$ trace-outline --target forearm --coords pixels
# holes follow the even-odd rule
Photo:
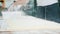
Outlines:
[[[18,0],[16,1],[10,6],[8,10],[14,9],[14,7],[17,7],[15,6],[20,5],[24,6],[30,1],[28,0]]]

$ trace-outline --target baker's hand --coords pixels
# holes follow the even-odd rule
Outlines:
[[[20,3],[21,5],[25,4],[29,2],[29,0],[17,0],[15,3],[19,5]]]

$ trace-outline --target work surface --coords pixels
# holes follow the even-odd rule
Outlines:
[[[58,24],[58,23],[45,20],[38,18],[30,16],[23,14],[20,12],[2,12],[4,21],[5,21],[6,27],[3,25],[1,26],[5,27],[5,30],[15,31],[18,30],[47,30],[45,29],[52,30],[59,30],[60,28],[60,24]],[[4,30],[3,28],[2,30]]]

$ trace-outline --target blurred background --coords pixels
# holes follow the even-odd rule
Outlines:
[[[59,15],[57,16],[57,14],[56,13],[53,15],[53,12],[52,11],[55,10],[54,8],[58,8],[59,9],[59,6],[57,5],[58,7],[55,6],[53,3],[54,6],[52,6],[53,10],[51,9],[51,7],[47,8],[48,9],[50,8],[50,9],[52,10],[52,11],[49,10],[47,11],[47,16],[48,18],[47,18],[47,21],[45,22],[43,20],[40,20],[41,22],[39,22],[38,24],[37,23],[34,23],[36,27],[36,24],[38,25],[39,24],[41,26],[41,25],[47,25],[54,28],[54,27],[58,27],[59,28],[54,30],[52,29],[52,30],[48,29],[46,30],[46,29],[45,30],[44,29],[43,30],[22,30],[22,31],[0,31],[0,34],[60,34],[60,29],[59,29],[60,27],[59,26],[60,26],[60,24],[55,23],[55,22],[59,22],[60,23],[60,19],[58,18],[59,17]],[[38,10],[37,10],[37,6],[36,6],[36,0],[29,0],[29,3],[25,7],[23,6],[21,7],[22,9],[28,15],[36,17],[40,19],[41,18],[45,19],[45,16],[46,16],[44,12],[45,11],[45,8],[42,8],[41,7],[40,8],[38,7]],[[7,30],[7,27],[10,27],[7,25],[6,20],[8,21],[7,19],[5,20],[2,19],[2,14],[1,11],[7,11],[9,7],[11,7],[11,6],[16,0],[0,0],[0,30],[3,30],[4,29],[4,30]],[[13,20],[14,16],[10,16],[9,12],[5,12],[6,15],[4,17],[7,17],[8,16],[8,17],[13,17],[13,18],[11,19],[11,21]],[[21,24],[21,22],[19,23],[18,20],[14,19],[14,20],[16,20],[16,21],[14,21],[14,23],[13,24],[15,24],[18,25],[19,28],[19,25]],[[19,16],[17,12],[17,17],[21,18]],[[43,11],[43,12],[41,12],[39,13],[38,11]],[[12,24],[12,23],[10,23],[10,21],[9,21],[9,24]],[[31,9],[27,9],[27,7]],[[49,15],[52,15],[52,16],[49,16]],[[57,16],[56,18],[54,16]],[[51,22],[54,21],[54,23]],[[28,20],[30,20],[29,18]],[[32,22],[33,20],[31,20]],[[50,23],[49,21],[51,21]],[[16,24],[18,22],[18,24]],[[47,24],[46,22],[48,22]],[[51,6],[51,5],[48,5]],[[41,16],[41,17],[38,17]],[[30,23],[30,22],[27,22]],[[24,9],[26,9],[24,10]],[[6,14],[6,13],[8,13]],[[19,20],[20,21],[20,19]],[[48,20],[50,20],[48,21]],[[42,22],[44,22],[42,23]],[[54,24],[56,24],[54,25]],[[34,1],[35,1],[35,2]],[[48,6],[47,6],[48,7]],[[42,10],[43,9],[43,10]],[[57,10],[57,9],[56,10]],[[12,11],[13,11],[13,10]],[[37,11],[36,10],[37,10]],[[59,11],[59,10],[58,10]],[[50,11],[50,12],[49,11]],[[12,12],[13,13],[13,12]],[[7,15],[8,14],[8,15]],[[14,14],[15,15],[15,14]],[[8,16],[9,15],[9,16]],[[15,16],[16,17],[16,16]],[[50,18],[51,17],[51,18]],[[10,18],[9,18],[10,19]],[[25,19],[26,20],[26,19]],[[16,21],[17,21],[17,22]],[[16,22],[16,23],[15,23]],[[24,22],[25,23],[25,22]],[[23,23],[22,23],[23,24]],[[19,25],[18,24],[19,24]],[[26,25],[26,24],[25,25]],[[28,25],[28,24],[27,25]],[[12,26],[12,25],[11,25]],[[22,26],[21,26],[22,27]],[[44,26],[45,27],[45,26]],[[47,27],[47,26],[46,26]],[[41,27],[40,27],[41,28]],[[49,28],[49,27],[48,27]],[[23,29],[24,29],[24,28]]]

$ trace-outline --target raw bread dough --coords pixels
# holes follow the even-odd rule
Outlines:
[[[55,4],[53,3],[58,3],[58,0],[37,0],[37,6],[45,6]]]

